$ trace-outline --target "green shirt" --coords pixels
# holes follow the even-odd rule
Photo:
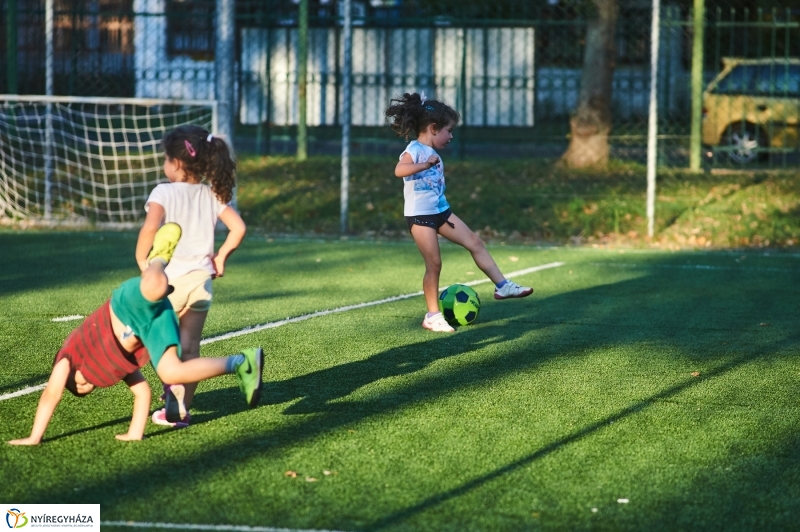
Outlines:
[[[156,368],[164,352],[171,346],[177,346],[177,356],[181,357],[181,350],[178,318],[171,304],[167,298],[154,302],[148,301],[141,293],[140,287],[141,277],[136,277],[123,282],[120,287],[113,291],[111,299],[111,307],[114,313],[133,335],[139,338],[149,353],[152,365]]]

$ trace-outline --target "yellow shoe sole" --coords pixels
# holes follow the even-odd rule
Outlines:
[[[159,258],[163,260],[168,264],[170,261],[177,245],[181,237],[182,232],[181,228],[178,224],[170,222],[162,226],[157,232],[154,238],[153,246],[147,258],[148,263],[154,259]]]

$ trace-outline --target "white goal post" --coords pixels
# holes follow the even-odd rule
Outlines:
[[[177,126],[187,124],[199,125],[213,132],[217,132],[217,102],[213,100],[196,100],[0,95],[0,223],[34,223],[62,225],[132,226],[143,218],[145,201],[154,185],[165,180],[162,172],[163,156],[160,143],[164,134]]]

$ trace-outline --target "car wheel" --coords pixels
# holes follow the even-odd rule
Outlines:
[[[766,137],[762,131],[756,126],[750,123],[736,123],[729,126],[725,135],[725,141],[729,159],[733,162],[739,164],[748,164],[760,158],[765,158],[766,154],[763,150],[769,145]]]

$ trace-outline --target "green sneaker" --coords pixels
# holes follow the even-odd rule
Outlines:
[[[260,347],[245,349],[242,353],[245,358],[244,362],[235,370],[240,383],[240,390],[245,394],[246,402],[251,409],[256,406],[260,399],[262,383],[262,372],[264,355],[262,349]]]
[[[154,239],[153,246],[147,258],[148,264],[154,259],[158,258],[164,260],[167,265],[170,261],[181,237],[182,231],[180,226],[176,223],[171,222],[163,225],[156,233]]]

